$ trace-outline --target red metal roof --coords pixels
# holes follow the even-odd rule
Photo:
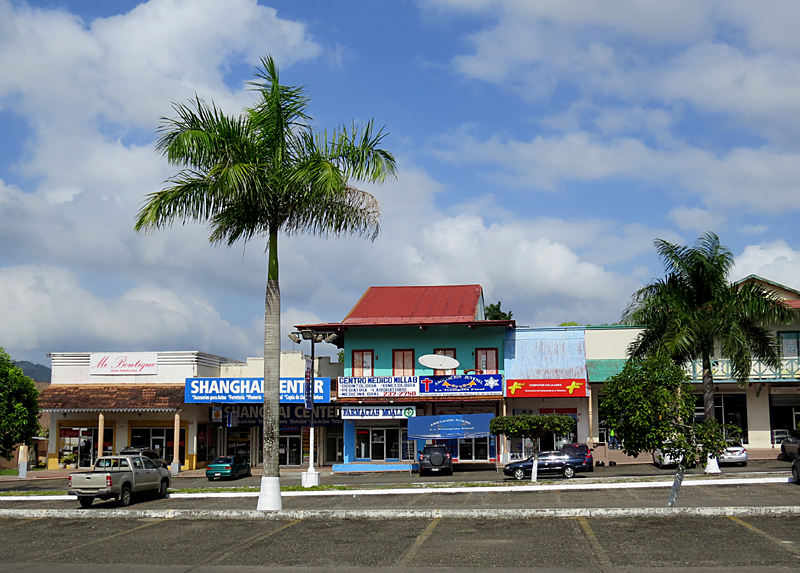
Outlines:
[[[370,287],[341,323],[345,325],[435,324],[469,323],[475,321],[482,295],[481,285],[450,285],[441,286]]]

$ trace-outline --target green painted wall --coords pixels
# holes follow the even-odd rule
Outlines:
[[[456,348],[456,359],[460,362],[459,371],[475,367],[475,359],[474,352],[476,348],[498,348],[498,372],[503,374],[505,327],[477,327],[471,330],[465,325],[446,325],[442,326],[428,326],[424,331],[417,326],[411,327],[374,327],[352,328],[347,331],[345,339],[345,376],[352,376],[352,351],[357,350],[373,350],[376,356],[374,376],[392,376],[392,368],[393,350],[413,349],[415,358],[415,375],[433,375],[433,370],[424,367],[417,361],[420,356],[433,353],[434,348]]]

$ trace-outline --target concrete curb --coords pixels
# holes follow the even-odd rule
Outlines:
[[[291,510],[268,512],[249,510],[121,510],[89,509],[84,510],[22,509],[0,509],[0,518],[33,519],[49,518],[66,519],[163,519],[186,520],[240,520],[244,521],[313,519],[322,520],[368,520],[433,519],[437,518],[470,520],[475,519],[510,520],[545,518],[562,518],[679,517],[755,517],[800,515],[800,507],[790,506],[769,507],[706,507],[684,508],[594,508],[568,509],[456,509],[422,510],[395,509],[387,510]]]

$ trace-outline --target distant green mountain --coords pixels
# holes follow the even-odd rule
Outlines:
[[[23,371],[23,373],[31,378],[36,382],[51,382],[51,369],[43,365],[32,363],[28,361],[18,361],[14,364]]]

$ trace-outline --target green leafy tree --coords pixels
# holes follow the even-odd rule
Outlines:
[[[649,453],[659,449],[668,458],[680,460],[672,493],[668,505],[672,506],[680,488],[687,465],[705,464],[709,456],[715,457],[726,448],[726,436],[735,436],[739,429],[734,426],[721,426],[714,417],[699,423],[694,423],[695,397],[692,385],[686,372],[666,355],[658,355],[651,358],[629,360],[620,373],[610,378],[605,384],[599,410],[607,428],[613,430],[621,440],[623,452],[636,458],[641,453]]]
[[[266,56],[249,85],[258,93],[257,102],[237,117],[225,115],[215,104],[208,105],[198,97],[188,105],[174,104],[177,118],[163,118],[157,149],[172,164],[181,169],[164,190],[148,195],[134,225],[137,232],[150,231],[171,225],[176,220],[208,223],[211,243],[231,245],[240,240],[246,242],[257,237],[266,238],[268,264],[265,306],[263,469],[259,509],[281,509],[278,453],[280,334],[280,298],[277,236],[309,233],[324,237],[354,234],[374,239],[379,232],[380,207],[374,196],[353,186],[353,182],[379,183],[395,175],[395,157],[380,147],[386,133],[374,129],[372,120],[362,126],[317,132],[312,129],[307,111],[309,100],[303,87],[282,86],[274,59]]]
[[[507,312],[501,311],[501,301],[499,301],[495,304],[489,304],[485,309],[485,316],[487,320],[511,320],[513,315],[511,311]]]
[[[508,439],[527,438],[532,441],[534,450],[531,481],[537,481],[538,468],[539,438],[554,434],[564,435],[575,429],[575,420],[569,416],[563,415],[513,415],[511,416],[500,416],[493,418],[490,422],[490,432],[495,435],[503,435]]]
[[[20,368],[16,367],[10,356],[0,346],[0,456],[8,460],[12,459],[16,445],[32,445],[33,438],[40,431],[38,398],[39,394],[32,379],[25,375]]]
[[[728,278],[734,260],[730,251],[720,244],[719,237],[713,233],[705,233],[693,247],[679,246],[657,238],[654,244],[667,272],[666,277],[652,282],[635,293],[623,316],[623,323],[644,327],[628,351],[631,358],[642,358],[666,352],[678,365],[686,366],[693,360],[701,360],[705,417],[710,420],[715,417],[712,356],[730,359],[732,375],[743,388],[747,385],[753,358],[775,368],[780,366],[780,349],[776,335],[766,327],[778,323],[791,323],[795,317],[794,311],[782,302],[778,295],[755,283],[731,285]]]
[[[558,325],[559,326],[580,326],[577,322],[573,321],[569,321],[567,322],[563,322]]]

